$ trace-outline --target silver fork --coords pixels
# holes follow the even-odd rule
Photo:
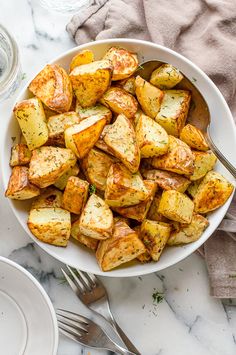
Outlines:
[[[140,353],[132,343],[123,331],[116,322],[111,312],[110,308],[108,295],[105,288],[101,282],[94,274],[83,272],[77,269],[77,276],[75,273],[67,264],[66,266],[70,273],[70,278],[68,275],[63,269],[61,269],[63,274],[68,282],[72,289],[81,301],[92,311],[106,319],[112,326],[118,335],[122,340],[128,349],[138,355],[142,355]]]
[[[135,353],[129,351],[123,348],[110,339],[110,337],[103,331],[101,327],[92,321],[85,317],[77,314],[73,312],[61,309],[58,309],[56,312],[60,332],[70,338],[84,346],[99,349],[104,349],[112,351],[118,353],[122,355],[135,355]]]

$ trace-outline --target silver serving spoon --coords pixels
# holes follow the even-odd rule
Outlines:
[[[202,95],[192,82],[185,76],[184,77],[179,84],[174,87],[177,89],[185,89],[191,91],[192,97],[192,104],[191,104],[188,116],[188,122],[192,124],[201,130],[204,134],[206,140],[211,150],[212,150],[219,160],[232,175],[236,178],[236,169],[227,159],[216,146],[212,140],[209,129],[210,125],[210,114],[208,106],[205,100]],[[153,71],[163,64],[167,64],[157,60],[150,60],[140,64],[140,69],[137,70],[136,75],[141,76],[144,80],[149,80]]]

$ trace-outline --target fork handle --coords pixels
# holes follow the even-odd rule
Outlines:
[[[127,336],[119,326],[114,319],[113,321],[112,319],[112,324],[123,341],[124,343],[130,351],[137,355],[141,355],[141,354],[129,339]]]

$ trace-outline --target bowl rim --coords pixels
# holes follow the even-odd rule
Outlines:
[[[72,48],[66,51],[49,61],[48,64],[53,64],[70,55],[86,48],[86,49],[100,44],[120,45],[122,41],[122,45],[129,44],[138,44],[151,47],[155,49],[159,49],[176,57],[190,66],[199,74],[216,93],[221,103],[226,111],[231,124],[234,128],[233,133],[236,142],[236,128],[232,114],[225,99],[219,89],[207,75],[199,67],[186,57],[171,49],[162,45],[156,44],[152,42],[137,39],[117,38],[109,38],[111,39],[98,40],[93,42],[89,42]],[[183,253],[175,258],[174,262],[167,262],[164,267],[158,268],[158,262],[149,263],[149,268],[142,271],[132,269],[128,267],[123,269],[116,269],[106,272],[100,270],[92,271],[97,275],[109,277],[133,277],[142,275],[146,275],[151,273],[160,271],[172,266],[185,259],[197,250],[214,232],[224,217],[225,213],[223,216],[218,218],[218,220],[215,224],[215,228],[203,238],[202,237],[192,244],[192,248],[186,252],[185,246],[182,247]],[[25,231],[30,237],[35,242],[50,255],[61,262],[65,263],[64,259],[53,250],[49,250],[46,243],[43,243],[31,234],[23,220],[18,217],[12,200],[7,199],[15,216]],[[30,78],[17,96],[14,102],[17,102],[27,90],[32,78]],[[221,206],[226,212],[233,198],[234,192],[232,194],[223,206]],[[81,270],[87,272],[92,272],[85,267],[80,267]],[[5,189],[8,183],[3,176],[3,183]],[[75,267],[75,265],[67,261],[68,265]],[[10,120],[6,125],[5,130],[10,125]],[[46,64],[44,64],[38,71],[42,70]],[[1,158],[0,165],[3,160]],[[1,151],[3,155],[3,148]],[[36,75],[32,75],[33,78]],[[196,87],[197,83],[195,83]],[[234,183],[235,179],[233,179]]]

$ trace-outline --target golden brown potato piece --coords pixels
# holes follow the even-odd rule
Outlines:
[[[55,181],[54,186],[61,190],[64,190],[68,181],[68,179],[72,176],[77,176],[79,173],[79,168],[78,164],[76,164],[71,168],[69,169]]]
[[[140,153],[138,145],[136,139],[135,132],[133,126],[130,121],[125,115],[121,114],[117,118],[115,122],[108,128],[103,139],[109,148],[117,158],[121,160],[126,167],[133,173],[137,172],[139,168],[140,160]]]
[[[148,192],[148,196],[146,200],[136,205],[127,207],[112,207],[113,210],[123,216],[128,218],[138,220],[136,221],[142,222],[145,218],[152,202],[157,189],[157,184],[153,181],[148,180],[144,180],[144,184]]]
[[[207,143],[202,132],[196,127],[190,124],[185,125],[180,133],[180,139],[190,146],[191,148],[202,151],[207,151],[209,148]]]
[[[167,89],[171,89],[176,85],[183,79],[183,75],[181,74],[179,70],[170,64],[164,64],[162,65],[152,72],[150,80],[150,83],[162,90]]]
[[[167,242],[169,237],[170,237],[171,227],[169,224],[163,222],[159,222],[145,219],[142,223],[140,233],[140,238],[145,246],[148,252],[154,261],[158,261],[165,246]]]
[[[112,72],[113,68],[109,60],[103,60],[99,61],[95,61],[91,63],[78,66],[74,68],[70,75],[72,86],[78,102],[80,106],[85,107],[93,106],[99,100],[110,85]]]
[[[107,204],[103,199],[93,193],[89,198],[80,218],[80,229],[81,233],[92,238],[99,239],[106,239],[112,236],[113,223],[113,216],[112,212]]]
[[[211,151],[205,152],[196,151],[192,151],[192,152],[194,156],[194,170],[193,174],[189,177],[191,181],[199,180],[199,179],[204,177],[208,171],[211,171],[215,165],[217,160],[216,156]]]
[[[71,226],[70,213],[62,208],[40,208],[36,209],[31,209],[29,215],[27,225],[33,235],[40,240],[46,243],[58,246],[66,246],[70,235]]]
[[[175,190],[173,190],[163,191],[158,210],[159,214],[160,213],[168,219],[182,223],[191,223],[194,207],[194,205],[191,199],[186,195],[182,193]]]
[[[168,134],[178,137],[185,124],[189,109],[191,96],[190,92],[185,90],[164,90],[164,96],[158,113],[155,118],[156,122],[157,122],[166,130]]]
[[[47,123],[49,135],[47,144],[50,145],[65,146],[64,131],[69,127],[79,123],[81,120],[79,116],[76,112],[67,112],[65,113],[53,116],[49,118]]]
[[[137,260],[142,263],[146,263],[152,261],[152,258],[146,247],[145,248],[145,252],[137,256]],[[141,225],[137,225],[139,226],[136,226],[132,228],[137,234],[140,240]]]
[[[43,108],[41,101],[37,98],[29,98],[31,99],[24,100],[16,104],[13,111],[18,122],[27,145],[30,150],[37,148],[43,145],[47,142],[48,138],[48,131],[45,114]]]
[[[194,168],[194,157],[192,152],[190,148],[183,142],[179,139],[173,136],[169,136],[169,142],[168,151],[164,156],[156,157],[152,158],[152,163],[151,163],[154,168],[161,169],[174,172],[180,174],[189,175],[193,174]]]
[[[94,55],[92,51],[87,49],[85,49],[76,54],[72,59],[70,65],[70,72],[76,67],[84,64],[88,64],[94,61]]]
[[[99,150],[94,148],[90,150],[90,151],[84,158],[81,163],[82,165],[83,171],[87,179],[91,184],[95,185],[97,189],[104,191],[105,191],[106,185],[107,176],[111,165],[115,162],[115,158],[114,158],[103,152]]]
[[[66,147],[72,150],[76,154],[78,158],[83,159],[93,147],[97,141],[106,123],[106,118],[98,115],[89,117],[83,120],[78,124],[74,125],[70,127],[65,130],[65,141]]]
[[[184,193],[190,184],[191,183],[189,179],[178,174],[171,172],[154,169],[151,170],[149,169],[142,171],[142,175],[147,179],[154,180],[162,189],[167,190],[176,190],[180,192]]]
[[[72,213],[76,214],[80,214],[82,211],[86,202],[88,197],[89,183],[86,181],[74,176],[71,176],[68,180],[63,196],[62,205],[62,207]]]
[[[199,186],[202,181],[202,179],[197,180],[192,182],[191,183],[187,189],[187,193],[193,198],[194,198],[197,192]]]
[[[137,56],[135,53],[131,52],[126,49],[119,47],[111,47],[106,53],[103,59],[111,61],[113,66],[112,80],[119,80],[127,78],[130,76],[137,70],[138,66],[138,61]]]
[[[175,231],[171,232],[171,236],[168,240],[167,245],[171,245],[170,246],[174,245],[185,244],[193,242],[199,239],[209,224],[208,220],[204,217],[198,214],[194,214],[192,218],[192,220],[190,224],[180,224],[179,228],[180,229]]]
[[[120,163],[114,163],[110,168],[108,173],[105,194],[105,199],[108,205],[114,207],[123,207],[135,205],[147,199],[148,195],[148,192],[140,174],[138,173],[133,174],[124,166]]]
[[[145,252],[145,248],[143,244],[139,238],[136,232],[129,227],[125,222],[119,221],[114,226],[112,237],[103,241],[100,241],[96,252],[96,256],[100,267],[103,271],[107,271],[112,269],[122,264],[135,259],[139,255]]]
[[[11,149],[10,166],[12,167],[21,165],[25,165],[29,164],[31,157],[31,152],[27,146],[26,144],[15,144]]]
[[[168,152],[168,148],[169,140],[168,135],[164,129],[157,123],[151,118],[145,115],[141,114],[136,125],[135,130],[136,134],[136,138],[141,154],[141,158],[147,158],[162,155]]]
[[[162,194],[161,190],[160,192],[159,190],[158,192],[153,199],[151,205],[147,214],[147,219],[160,222],[172,222],[169,220],[160,213],[158,211],[159,206]]]
[[[15,166],[12,170],[12,172],[9,180],[7,189],[5,193],[5,196],[12,199],[21,200],[29,199],[39,195],[40,191],[38,187],[32,184],[29,180],[29,170],[27,167],[23,166]]]
[[[85,246],[94,251],[96,251],[99,241],[99,240],[81,234],[79,224],[79,220],[78,220],[73,223],[72,222],[71,231],[71,236]]]
[[[123,89],[118,87],[110,87],[104,94],[100,100],[101,103],[106,106],[110,108],[114,113],[119,114],[123,114],[131,120],[134,116],[138,108],[138,104],[136,100],[133,96]]]
[[[116,85],[120,87],[132,95],[135,96],[135,77],[133,76],[131,77],[130,77],[126,79],[121,80],[116,82]]]
[[[32,152],[32,157],[30,162],[29,173],[29,181],[41,188],[43,188],[55,183],[58,178],[62,175],[69,169],[74,166],[76,162],[76,158],[74,154],[70,149],[47,146],[36,149]]]
[[[98,148],[106,153],[108,153],[110,155],[114,156],[114,153],[113,155],[112,151],[107,145],[104,141],[104,137],[107,132],[108,132],[110,126],[111,128],[111,125],[106,125],[101,133],[101,134],[98,140],[95,145]]]
[[[139,76],[137,76],[135,82],[135,90],[138,101],[141,106],[142,109],[146,115],[154,119],[157,115],[160,109],[161,103],[164,95],[162,91],[145,80]]]
[[[60,65],[54,64],[47,64],[43,69],[31,82],[29,86],[29,90],[36,96],[48,107],[52,110],[61,113],[69,111],[72,101],[72,88],[70,80],[68,75],[64,69]]]
[[[57,188],[51,187],[47,187],[49,188],[45,188],[40,195],[36,198],[34,200],[32,203],[31,209],[46,208],[61,208],[62,206],[62,197],[63,195],[61,191],[60,192]]]
[[[214,210],[223,205],[228,199],[232,193],[234,189],[233,185],[228,181],[220,174],[214,171],[209,171],[205,176],[199,186],[194,198],[194,209],[196,213],[206,213]]]
[[[99,103],[94,106],[82,108],[78,103],[78,101],[76,101],[76,107],[75,109],[76,111],[79,115],[82,120],[91,116],[97,115],[96,116],[100,115],[106,118],[106,123],[109,124],[112,118],[112,113],[110,109],[103,105]]]

